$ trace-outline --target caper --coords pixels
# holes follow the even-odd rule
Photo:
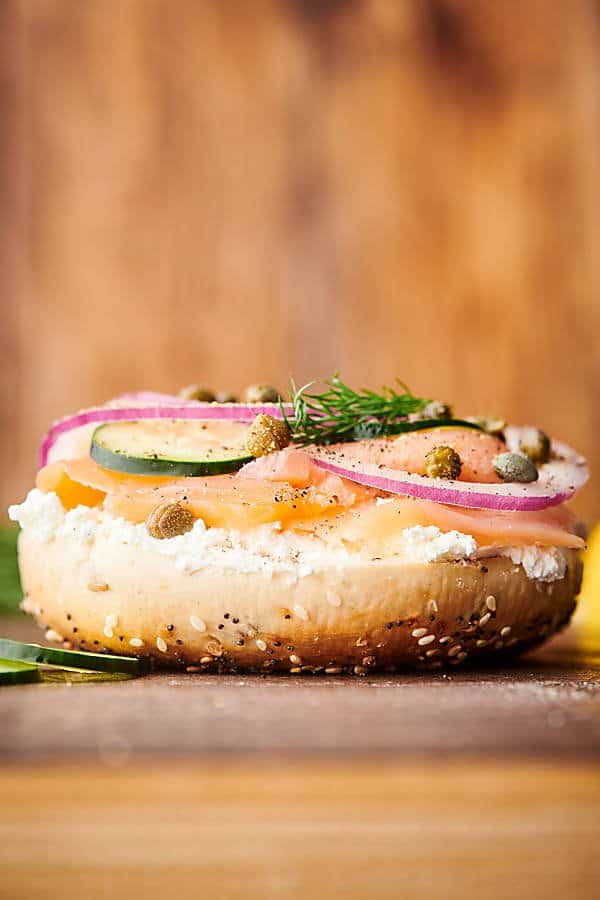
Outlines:
[[[434,400],[429,403],[421,410],[419,414],[422,419],[431,418],[435,419],[452,418],[452,407],[448,404],[438,400]]]
[[[484,431],[489,434],[504,439],[504,428],[506,427],[506,423],[504,420],[497,417],[485,416],[470,416],[465,418],[466,420],[478,426]]]
[[[542,464],[548,461],[551,447],[550,440],[546,433],[541,430],[534,427],[528,427],[521,430],[519,437],[519,451],[524,454],[533,462],[537,464]]]
[[[517,482],[528,483],[538,480],[538,471],[533,461],[522,453],[507,452],[496,455],[493,460],[493,468],[497,475],[505,482]]]
[[[280,394],[278,390],[271,385],[265,384],[253,384],[248,387],[244,393],[244,401],[250,403],[256,403],[277,402],[280,398]]]
[[[217,402],[222,403],[238,403],[238,397],[231,392],[225,391],[221,391],[217,393],[216,398]]]
[[[177,502],[164,502],[153,509],[147,518],[146,523],[148,531],[152,537],[159,539],[166,539],[175,537],[191,530],[194,526],[195,518],[191,511]]]
[[[434,448],[426,454],[425,461],[425,473],[428,477],[455,480],[460,476],[462,466],[462,462],[458,453],[452,447],[441,445]]]
[[[269,415],[259,414],[250,427],[246,443],[249,452],[255,457],[260,457],[285,448],[290,442],[291,436],[290,431],[286,423]]]
[[[206,387],[198,384],[190,384],[180,390],[179,395],[180,399],[207,402],[211,402],[215,401],[215,395],[213,391]]]

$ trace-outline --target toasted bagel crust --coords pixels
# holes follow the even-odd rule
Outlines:
[[[187,575],[178,570],[170,558],[130,544],[116,544],[101,536],[88,544],[61,537],[44,544],[25,528],[19,540],[20,567],[25,594],[23,608],[76,648],[154,657],[158,664],[192,666],[207,669],[311,670],[364,672],[393,666],[432,667],[519,652],[550,636],[567,622],[575,606],[582,568],[576,553],[569,550],[567,572],[562,580],[546,583],[529,579],[523,569],[502,556],[474,562],[411,563],[392,559],[359,561],[342,569],[333,566],[293,581],[284,573],[240,572],[213,567]]]

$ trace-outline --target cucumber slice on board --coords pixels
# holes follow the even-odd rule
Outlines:
[[[90,653],[52,648],[34,644],[25,644],[7,639],[0,639],[0,658],[7,660],[15,660],[25,663],[59,667],[65,669],[81,670],[112,674],[125,674],[135,676],[144,674],[148,670],[149,666],[147,662],[133,657],[124,657],[115,655]]]
[[[39,682],[41,678],[38,667],[33,665],[11,659],[4,659],[0,658],[0,686]]]
[[[176,477],[201,476],[224,474],[236,471],[253,458],[245,445],[249,428],[248,424],[226,421],[156,419],[131,422],[118,422],[101,425],[93,433],[90,451],[91,457],[104,468],[129,474]]]

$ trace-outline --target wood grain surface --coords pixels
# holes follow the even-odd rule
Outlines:
[[[209,761],[200,765],[148,764],[127,767],[13,768],[0,771],[0,899],[5,900],[100,900],[143,900],[171,895],[183,900],[199,897],[254,900],[260,898],[375,900],[507,900],[595,900],[600,876],[600,859],[597,850],[600,816],[600,774],[590,767],[472,761],[427,763],[361,759],[351,762],[320,761],[293,763],[276,757],[264,765]]]
[[[126,762],[151,757],[205,758],[215,754],[233,759],[261,758],[276,753],[292,756],[326,754],[338,759],[368,753],[405,759],[415,755],[433,760],[495,757],[600,762],[600,633],[589,639],[574,630],[509,666],[472,667],[424,673],[402,672],[375,677],[222,675],[175,673],[150,675],[138,680],[80,684],[74,675],[65,682],[5,688],[0,693],[0,762],[82,761]],[[29,626],[0,620],[0,634],[23,640],[40,638]]]
[[[520,421],[535,420],[600,463],[598,386],[600,371],[600,274],[596,247],[600,224],[600,8],[594,0],[567,0],[496,3],[492,0],[245,0],[4,0],[0,7],[0,96],[3,112],[0,139],[0,228],[2,323],[0,330],[0,505],[21,497],[32,482],[37,440],[51,419],[129,388],[168,389],[196,380],[238,390],[251,381],[326,376],[338,368],[351,382],[376,386],[400,374],[420,393],[454,399],[462,410],[493,411]],[[579,507],[591,518],[599,513],[600,485],[588,489]]]

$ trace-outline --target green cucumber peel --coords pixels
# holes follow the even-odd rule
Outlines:
[[[41,678],[38,666],[12,659],[6,659],[0,658],[0,686],[33,683],[39,682]]]
[[[99,673],[138,676],[143,674],[149,670],[150,666],[148,661],[136,658],[105,654],[100,654],[46,647],[36,644],[27,644],[7,639],[0,639],[0,658],[17,661],[33,665],[40,665],[78,671],[90,671]]]

